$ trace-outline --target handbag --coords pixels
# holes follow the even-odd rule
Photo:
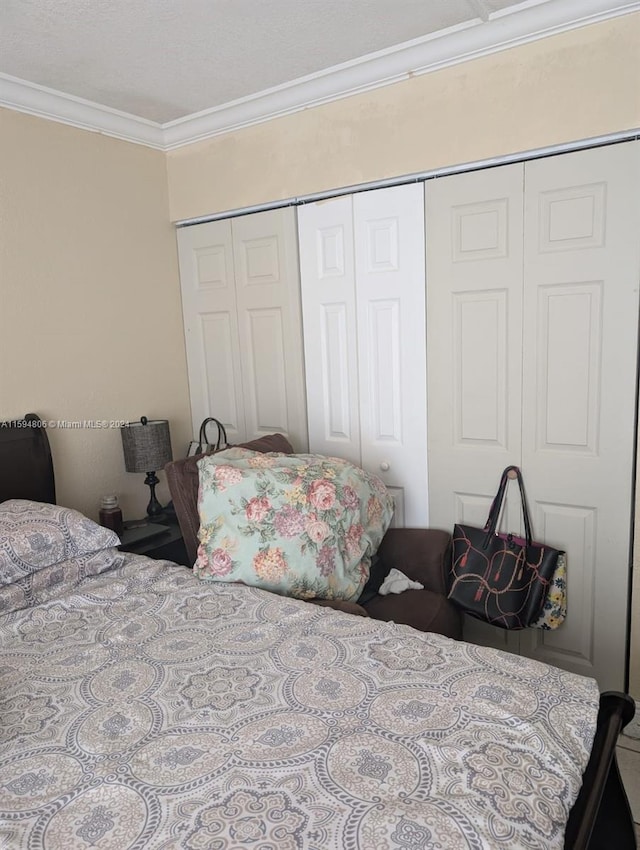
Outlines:
[[[510,466],[504,470],[484,528],[455,524],[453,536],[453,557],[449,598],[471,616],[504,629],[517,630],[529,627],[558,628],[566,614],[566,562],[565,553],[541,543],[534,542],[522,475],[518,467]],[[497,528],[508,483],[513,476],[518,480],[524,524],[525,536],[497,533]],[[555,602],[551,594],[553,588],[556,592]],[[549,610],[544,611],[548,600]]]
[[[224,425],[217,419],[213,417],[206,417],[200,425],[198,441],[194,440],[190,442],[188,450],[187,457],[205,453],[209,454],[229,447],[226,431]],[[214,442],[207,439],[207,429],[213,422],[217,427],[217,435]]]
[[[567,612],[567,578],[566,553],[562,551],[559,554],[555,572],[543,606],[542,612],[536,622],[531,624],[531,627],[546,630],[552,630],[557,628],[564,622]]]

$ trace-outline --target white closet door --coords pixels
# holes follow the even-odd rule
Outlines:
[[[236,282],[236,291],[241,352],[246,433],[249,439],[275,432],[285,434],[298,451],[306,450],[308,444],[305,402],[299,269],[295,211],[290,207],[232,219],[232,227]]]
[[[623,689],[625,671],[633,482],[640,243],[639,145],[635,142],[527,162],[522,190],[519,164],[430,182],[427,186],[429,420],[432,524],[451,529],[457,519],[482,525],[502,467],[512,462],[522,466],[536,537],[568,550],[568,618],[557,632],[526,631],[510,634],[467,619],[466,638],[521,652],[575,672],[596,677],[602,689]],[[513,488],[504,528],[518,528],[517,488]],[[483,271],[480,251],[488,258]]]
[[[525,286],[523,346],[526,353],[523,380],[523,466],[535,531],[550,543],[568,548],[568,618],[560,630],[548,633],[529,630],[522,638],[522,652],[582,674],[596,676],[602,689],[623,689],[625,676],[636,394],[638,291],[640,260],[640,148],[638,143],[626,143],[527,163],[525,171]]]
[[[305,399],[297,242],[294,210],[290,208],[181,228],[177,233],[193,427],[195,437],[200,423],[207,416],[214,416],[224,422],[230,442],[239,442],[277,431],[287,436],[298,451],[305,451],[308,445]]]
[[[394,496],[396,504],[394,523],[400,526],[428,526],[425,304],[424,199],[422,183],[360,193],[353,197],[361,439],[362,465],[380,476]]]
[[[177,231],[178,247],[193,434],[197,439],[200,424],[206,416],[214,416],[225,423],[230,442],[242,441],[246,434],[235,289],[235,278],[231,228],[231,221],[225,220],[182,228]]]
[[[310,451],[326,455],[341,457],[361,466],[358,382],[353,227],[353,204],[351,195],[331,200],[305,205],[298,209],[298,216],[307,400]]]
[[[456,521],[483,526],[505,465],[520,463],[521,451],[522,285],[523,165],[518,164],[431,180],[426,183],[428,419],[431,525],[451,532]],[[466,616],[464,637],[473,642],[518,651],[518,637]],[[515,488],[511,488],[502,524],[510,530],[519,529],[520,517]]]

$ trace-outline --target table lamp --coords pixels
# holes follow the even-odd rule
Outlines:
[[[146,476],[144,483],[150,487],[150,499],[147,509],[148,519],[152,521],[159,519],[164,515],[164,510],[158,501],[155,494],[155,488],[159,481],[155,471],[163,468],[172,458],[169,424],[168,420],[149,420],[143,416],[139,422],[132,422],[120,428],[123,446],[126,471],[138,473],[145,472]]]

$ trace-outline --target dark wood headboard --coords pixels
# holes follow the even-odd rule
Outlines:
[[[41,427],[41,418],[36,414],[26,414],[25,419],[6,422],[0,422],[0,502],[14,498],[26,499],[55,504],[55,484],[53,464],[46,428]]]

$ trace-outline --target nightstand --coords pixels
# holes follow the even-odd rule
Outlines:
[[[191,567],[192,565],[188,559],[181,531],[177,522],[174,518],[165,518],[162,522],[154,523],[152,527],[163,526],[166,530],[144,536],[144,526],[141,527],[139,523],[125,522],[125,527],[120,536],[121,541],[120,550],[146,556],[155,559],[165,559],[182,565]]]

